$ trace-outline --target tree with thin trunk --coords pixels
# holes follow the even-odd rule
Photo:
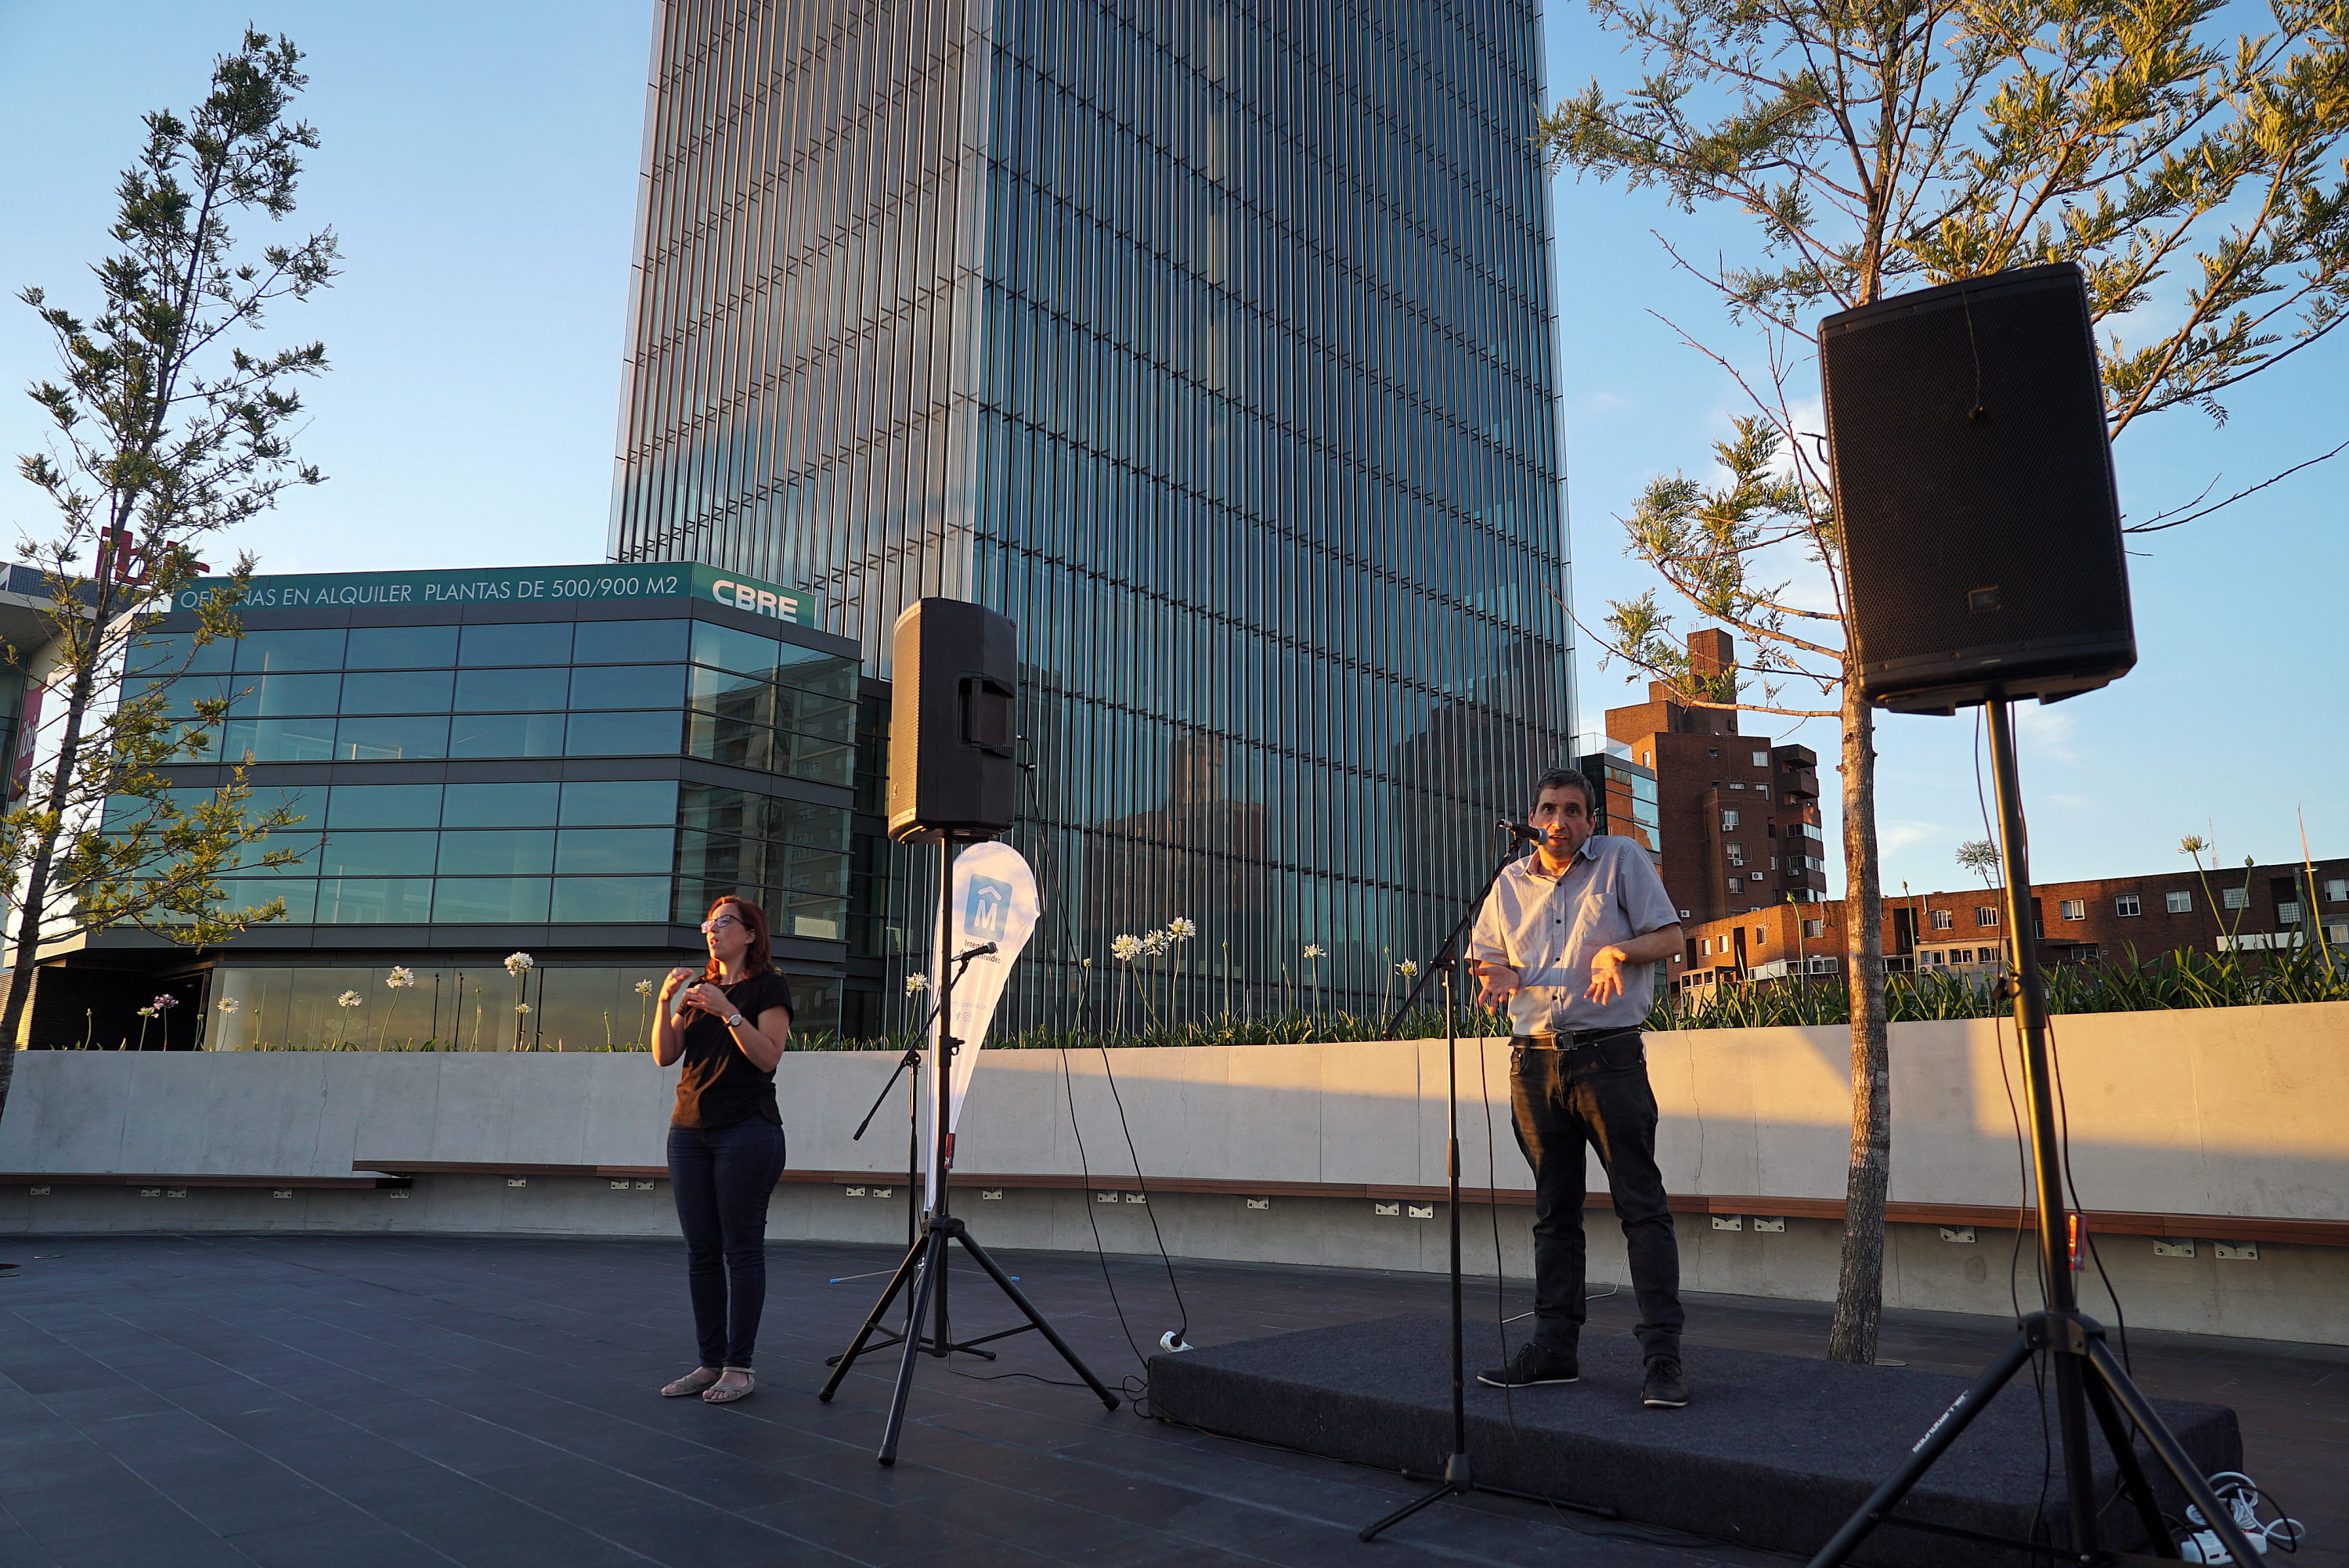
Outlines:
[[[1626,520],[1631,551],[1702,616],[1742,633],[1749,650],[1746,693],[1689,659],[1651,593],[1613,604],[1598,640],[1692,705],[1831,718],[1840,724],[1854,1097],[1845,1242],[1830,1355],[1864,1363],[1876,1356],[1890,1141],[1873,717],[1850,678],[1847,586],[1824,451],[1806,427],[1817,318],[1910,288],[2057,261],[2081,264],[2098,324],[2109,432],[2116,438],[2146,416],[2189,406],[2222,423],[2228,389],[2323,340],[2349,305],[2349,184],[2338,156],[2349,129],[2349,2],[2271,0],[2268,30],[2241,35],[2219,0],[1590,0],[1597,17],[1641,59],[1644,75],[1617,94],[1594,82],[1545,116],[1538,135],[1555,167],[1656,190],[1681,212],[1706,204],[1751,220],[1749,249],[1707,265],[1665,238],[1671,260],[1716,291],[1731,327],[1753,336],[1743,353],[1681,337],[1737,380],[1752,408],[1713,452],[1723,477],[1710,485],[1677,473],[1651,482]],[[2129,524],[2135,533],[2177,527],[2251,491],[2206,506],[2200,498]]]
[[[254,848],[295,818],[285,807],[253,817],[242,769],[201,799],[167,788],[160,765],[201,756],[236,696],[227,689],[196,695],[172,679],[206,645],[238,635],[235,615],[253,562],[198,593],[198,543],[268,509],[286,487],[319,483],[318,470],[295,460],[287,432],[302,408],[291,383],[326,368],[321,344],[256,352],[244,344],[275,303],[304,299],[331,280],[337,252],[331,230],[289,243],[240,244],[232,224],[250,213],[280,222],[293,211],[302,152],[318,145],[315,130],[286,114],[305,79],[291,41],[248,30],[236,51],[216,59],[207,95],[185,119],[166,110],[147,116],[144,148],[119,181],[112,253],[94,266],[102,308],[87,320],[33,287],[22,294],[57,342],[61,369],[29,390],[52,426],[47,450],[22,458],[19,470],[50,502],[53,525],[19,553],[46,581],[45,646],[35,653],[8,810],[0,817],[0,884],[15,911],[5,1003],[0,1006],[0,1108],[3,1111],[37,960],[48,945],[126,923],[192,944],[214,944],[251,923],[283,916],[282,900],[229,910],[222,874],[289,863],[294,851]],[[181,638],[147,638],[157,614],[177,605],[196,613],[198,630]]]

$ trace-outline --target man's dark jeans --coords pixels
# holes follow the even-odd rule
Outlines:
[[[1676,1236],[1654,1150],[1659,1112],[1646,1075],[1642,1036],[1629,1029],[1571,1050],[1515,1043],[1511,1073],[1514,1121],[1518,1143],[1535,1173],[1536,1339],[1556,1349],[1573,1350],[1585,1317],[1585,1143],[1598,1151],[1623,1231],[1640,1321],[1635,1332],[1645,1355],[1678,1357],[1684,1315],[1678,1295],[1679,1272]]]
[[[785,1164],[785,1139],[781,1128],[754,1118],[729,1127],[709,1130],[670,1128],[667,1151],[674,1198],[688,1252],[690,1296],[703,1367],[750,1368],[766,1288],[764,1228],[769,1201]]]

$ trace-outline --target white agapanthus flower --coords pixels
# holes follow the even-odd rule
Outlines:
[[[1121,934],[1112,938],[1110,948],[1112,958],[1121,962],[1129,962],[1145,951],[1143,940],[1129,934]]]
[[[157,1009],[151,1006],[142,1007],[137,1010],[137,1016],[145,1018],[150,1018],[158,1016]]]
[[[1164,930],[1154,930],[1144,934],[1142,940],[1142,952],[1154,956],[1165,952],[1172,940]]]
[[[363,1005],[363,998],[357,992],[347,990],[336,998],[338,1006],[346,1008],[356,1007]]]
[[[229,997],[222,1000],[218,1005],[219,1011],[225,1015],[233,1015],[239,1010],[240,1003],[236,998]]]
[[[635,993],[642,996],[652,995],[657,988],[651,979],[644,979],[636,982],[634,988]]]
[[[912,973],[905,977],[905,987],[906,995],[913,995],[926,992],[929,985],[928,976],[922,973]]]
[[[1186,917],[1178,916],[1171,920],[1165,929],[1165,934],[1171,940],[1178,942],[1190,940],[1195,936],[1197,928],[1195,923]]]
[[[1319,959],[1327,956],[1326,949],[1317,944],[1309,944],[1303,950],[1302,956],[1308,960]]]
[[[517,952],[508,955],[503,961],[503,965],[510,974],[519,976],[534,968],[534,961],[528,953]]]
[[[394,965],[385,982],[388,987],[395,990],[413,987],[416,983],[416,975],[410,967]]]
[[[519,1016],[529,1016],[533,1011],[531,1005],[526,1003],[517,1004],[515,1010]]]
[[[1415,977],[1420,971],[1420,966],[1416,961],[1406,959],[1396,964],[1395,968],[1397,973],[1406,979]]]

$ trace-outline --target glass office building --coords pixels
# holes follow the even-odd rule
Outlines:
[[[254,816],[283,805],[299,819],[250,849],[244,870],[222,881],[231,909],[285,901],[285,918],[251,928],[217,951],[191,954],[150,934],[107,932],[64,962],[85,969],[145,967],[166,978],[206,971],[210,1046],[353,1042],[577,1049],[641,1041],[650,1005],[636,985],[702,959],[698,925],[714,898],[734,892],[763,904],[773,926],[775,959],[798,993],[802,1030],[836,1026],[845,980],[859,667],[854,645],[810,627],[806,596],[698,565],[657,565],[256,578],[242,614],[243,636],[194,645],[191,612],[165,617],[134,651],[130,691],[163,686],[171,711],[191,719],[206,698],[227,706],[200,748],[163,770],[182,802],[204,801],[243,762]],[[521,977],[502,965],[518,950],[534,960]],[[387,986],[394,965],[414,972],[414,985]],[[119,823],[142,808],[118,798],[109,814]],[[121,1006],[146,999],[128,985],[112,987]],[[289,863],[259,866],[268,851],[292,851]]]
[[[1425,956],[1495,849],[1490,825],[1541,768],[1570,762],[1569,631],[1543,171],[1531,140],[1539,103],[1537,12],[1514,0],[670,0],[660,8],[611,553],[619,561],[689,558],[805,586],[880,674],[896,612],[926,593],[978,599],[1019,624],[1030,790],[1014,841],[1038,865],[1050,905],[1015,1015],[1047,1022],[1113,969],[1110,938],[1189,919],[1174,1005],[1192,1013],[1273,1005],[1310,969],[1329,1002],[1375,1006],[1405,955]]]

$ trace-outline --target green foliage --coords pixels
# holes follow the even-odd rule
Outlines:
[[[292,242],[239,245],[233,222],[254,212],[274,223],[291,214],[302,152],[318,145],[316,132],[286,113],[305,80],[291,42],[248,30],[237,51],[217,59],[208,94],[188,117],[150,113],[141,153],[119,181],[112,253],[92,269],[103,303],[86,317],[29,286],[20,294],[52,335],[60,370],[29,389],[49,425],[48,449],[22,457],[20,473],[50,500],[56,529],[19,549],[47,582],[38,679],[49,700],[26,744],[37,759],[26,791],[0,819],[0,891],[19,908],[1,1038],[13,1037],[42,944],[128,923],[191,944],[215,944],[248,925],[284,916],[283,901],[226,909],[222,876],[289,863],[291,851],[250,852],[267,832],[299,820],[282,810],[252,818],[241,769],[208,799],[189,808],[167,794],[160,766],[188,756],[225,713],[226,698],[174,717],[159,684],[177,669],[128,669],[140,635],[205,568],[195,554],[202,539],[267,510],[287,486],[316,484],[322,476],[293,458],[288,433],[303,410],[292,383],[326,368],[321,344],[254,352],[241,341],[278,302],[303,300],[331,281],[337,252],[331,230]],[[240,634],[235,613],[253,569],[249,556],[197,609],[196,646]]]
[[[1544,118],[1539,138],[1557,167],[1662,190],[1676,207],[1724,203],[1753,220],[1759,253],[1751,263],[1695,271],[1720,288],[1733,315],[1805,338],[1812,318],[1902,289],[2061,260],[2083,264],[2096,320],[2114,327],[2157,297],[2172,308],[2146,313],[2141,342],[2111,336],[2103,357],[2112,430],[2161,408],[2191,402],[2223,421],[2216,395],[2333,329],[2349,302],[2349,185],[2336,154],[2349,126],[2349,9],[2339,0],[2270,0],[2267,32],[2236,33],[2240,8],[2205,0],[1915,0],[1857,6],[1833,0],[1591,0],[1599,20],[1640,52],[1647,75],[1619,98],[1594,82]]]
[[[2251,956],[2180,949],[2140,962],[2133,951],[2120,963],[2093,965],[2055,965],[2044,971],[2051,1014],[2134,1012],[2349,1000],[2349,962],[2321,946]],[[1650,1028],[1723,1028],[1847,1024],[1849,990],[1840,975],[1811,981],[1775,980],[1661,999],[1648,1024]],[[1998,997],[1988,980],[1937,970],[1920,976],[1891,975],[1886,983],[1889,1020],[1909,1022],[1984,1017],[2009,1015],[2012,1004]]]

